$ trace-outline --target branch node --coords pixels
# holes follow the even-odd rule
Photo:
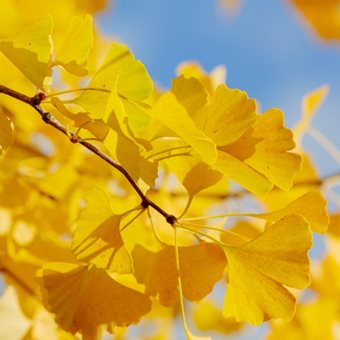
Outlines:
[[[43,112],[41,115],[43,121],[48,124],[51,120],[52,115],[48,112]]]
[[[41,101],[45,98],[45,94],[41,92],[38,93],[30,99],[30,105],[34,107],[35,106],[40,105]]]
[[[143,199],[141,203],[141,206],[145,209],[149,207],[149,201],[147,199]]]
[[[173,226],[177,221],[177,218],[173,215],[168,215],[166,218],[166,222]]]

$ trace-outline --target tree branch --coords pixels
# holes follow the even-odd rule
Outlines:
[[[70,141],[73,143],[78,143],[82,145],[93,153],[95,154],[121,173],[127,180],[138,195],[142,201],[141,205],[145,208],[150,206],[163,216],[164,216],[167,222],[172,225],[177,221],[176,217],[168,213],[147,197],[146,197],[137,184],[126,170],[112,158],[92,144],[86,141],[80,139],[74,135],[74,133],[67,131],[66,127],[60,122],[49,112],[43,109],[40,105],[41,101],[46,97],[43,93],[39,93],[32,97],[27,96],[0,84],[0,92],[14,98],[27,104],[34,108],[39,114],[45,123],[52,126],[68,137],[71,135]]]

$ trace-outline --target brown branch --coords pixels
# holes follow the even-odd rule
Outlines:
[[[52,126],[71,139],[69,140],[73,143],[78,143],[82,145],[93,153],[95,154],[121,173],[127,180],[138,195],[142,201],[141,205],[145,208],[150,206],[153,208],[163,216],[164,216],[167,222],[172,225],[176,222],[176,217],[168,213],[147,197],[146,197],[137,184],[123,166],[122,166],[105,153],[92,144],[77,137],[72,132],[68,132],[65,126],[60,122],[49,112],[44,110],[40,105],[41,102],[45,97],[43,93],[39,93],[32,97],[27,96],[0,84],[0,93],[2,93],[12,97],[29,105],[37,111],[45,123]]]

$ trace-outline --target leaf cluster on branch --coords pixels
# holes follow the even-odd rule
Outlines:
[[[67,26],[60,25],[65,18],[43,17],[0,39],[1,63],[12,68],[4,56],[15,66],[13,74],[4,74],[0,88],[0,142],[1,160],[0,214],[2,221],[0,236],[0,267],[8,287],[0,305],[6,306],[11,298],[20,303],[12,311],[20,321],[19,331],[27,339],[72,338],[81,332],[83,339],[98,339],[106,331],[121,337],[131,324],[154,322],[158,318],[159,331],[164,332],[164,323],[180,313],[186,335],[190,339],[196,338],[187,327],[185,301],[207,303],[200,313],[198,306],[195,319],[208,310],[218,312],[205,300],[219,281],[225,285],[224,303],[221,312],[209,329],[227,332],[240,329],[245,321],[256,326],[269,319],[292,319],[298,293],[290,288],[305,289],[311,282],[308,252],[312,245],[312,231],[325,234],[329,221],[325,201],[319,189],[326,180],[319,180],[308,158],[294,143],[292,130],[284,126],[284,113],[276,107],[259,113],[257,102],[241,90],[228,87],[224,82],[224,69],[218,68],[208,75],[195,63],[181,64],[169,90],[161,91],[155,87],[144,65],[123,44],[103,42],[94,34],[91,15],[73,17]],[[307,98],[303,118],[295,130],[299,139],[307,131],[313,114],[327,91],[321,88]],[[104,46],[108,46],[103,62],[96,66]],[[204,321],[199,321],[197,326],[205,331]]]

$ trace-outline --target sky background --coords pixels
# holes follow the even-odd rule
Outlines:
[[[169,88],[177,66],[184,61],[197,61],[208,72],[218,65],[225,65],[227,69],[227,83],[229,87],[245,90],[249,96],[258,99],[263,111],[274,106],[285,110],[287,126],[292,127],[300,117],[302,96],[324,84],[330,85],[330,92],[313,121],[314,126],[340,147],[340,79],[340,42],[326,42],[317,37],[293,8],[288,0],[244,0],[239,13],[233,16],[228,16],[221,11],[216,0],[146,0],[142,1],[116,0],[110,10],[97,15],[97,22],[103,33],[129,46],[137,58],[143,62],[155,83],[166,89]],[[305,137],[305,144],[322,176],[339,172],[339,165],[314,141],[309,137]],[[261,327],[243,335],[237,335],[237,339],[262,338],[265,328]],[[314,242],[318,245],[311,252],[312,257],[320,255],[322,251],[322,239],[317,236]]]
[[[340,104],[339,96],[340,92],[340,43],[329,43],[315,37],[303,22],[302,18],[295,12],[288,0],[260,0],[254,1],[244,0],[239,12],[233,16],[228,16],[219,9],[217,0],[146,0],[142,1],[116,0],[108,11],[103,12],[97,16],[97,21],[103,33],[125,43],[145,65],[154,81],[165,89],[169,88],[177,66],[183,61],[194,60],[200,63],[205,70],[210,72],[215,66],[222,64],[227,67],[227,82],[229,87],[243,89],[252,97],[258,100],[264,110],[274,106],[285,110],[287,126],[291,127],[300,117],[302,96],[325,83],[330,86],[330,92],[325,102],[314,119],[314,126],[340,146],[339,122]],[[316,160],[322,176],[338,171],[338,165],[317,144],[306,137],[306,144]]]

